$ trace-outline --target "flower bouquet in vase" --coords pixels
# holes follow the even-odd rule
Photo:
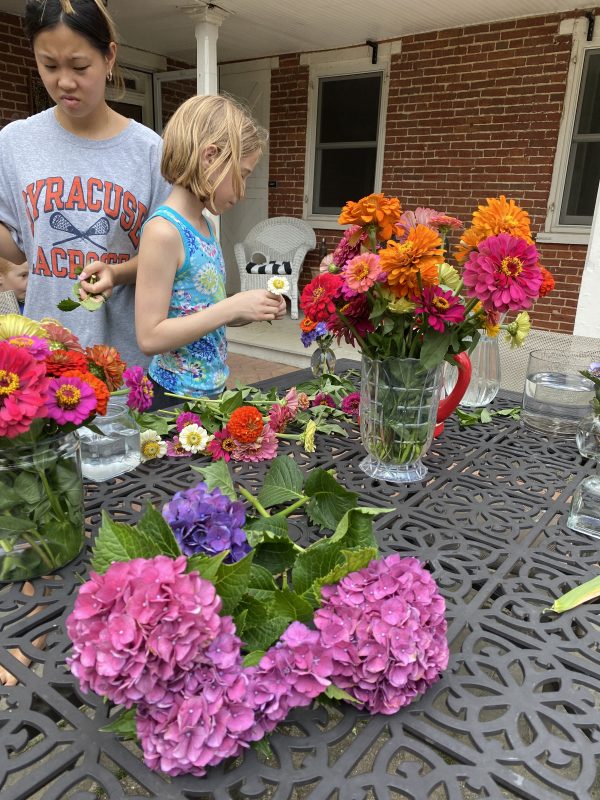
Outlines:
[[[112,703],[109,731],[138,740],[147,766],[174,776],[187,773],[199,776],[227,758],[236,757],[271,733],[293,708],[307,707],[316,699],[350,702],[370,713],[392,714],[421,696],[447,666],[449,653],[446,635],[445,603],[430,572],[415,558],[379,555],[371,519],[392,509],[362,507],[328,470],[314,470],[306,477],[291,458],[281,455],[271,463],[256,497],[243,487],[237,490],[224,460],[197,469],[204,478],[198,485],[176,493],[159,512],[149,507],[135,527],[113,521],[105,514],[95,544],[90,578],[80,589],[66,627],[74,646],[67,663],[84,691],[94,691]],[[314,542],[303,548],[289,536],[288,518],[304,513]]]
[[[335,251],[329,271],[316,276],[302,291],[301,307],[309,321],[325,324],[329,332],[362,351],[360,418],[362,440],[367,454],[359,466],[372,477],[395,482],[409,482],[422,479],[428,471],[422,461],[432,441],[436,424],[451,414],[468,387],[471,372],[468,353],[476,347],[482,332],[497,336],[502,313],[527,309],[538,295],[543,277],[536,249],[531,240],[528,214],[503,196],[489,200],[474,213],[473,225],[464,232],[456,253],[457,267],[448,264],[446,241],[449,232],[464,227],[458,218],[426,208],[403,212],[398,198],[375,194],[344,206],[338,222],[349,225]],[[450,395],[441,401],[444,361],[457,364],[459,378]]]

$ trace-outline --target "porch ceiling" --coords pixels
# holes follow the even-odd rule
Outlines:
[[[480,0],[419,0],[325,0],[298,0],[291,2],[276,0],[218,0],[217,6],[231,13],[219,30],[218,49],[219,62],[256,58],[286,53],[329,49],[365,43],[367,39],[380,41],[416,33],[571,10],[592,5],[580,0]],[[203,0],[109,0],[109,8],[117,23],[123,43],[135,47],[195,64],[196,54],[194,26],[184,9],[203,8],[208,4]],[[0,0],[0,11],[22,15],[25,0]]]

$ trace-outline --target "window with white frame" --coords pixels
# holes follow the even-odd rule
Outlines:
[[[567,83],[563,113],[557,145],[545,230],[537,236],[537,240],[581,244],[588,242],[600,177],[600,35],[597,24],[592,39],[588,40],[589,23],[585,16],[561,21],[560,34],[571,33],[573,38],[571,63]]]
[[[385,118],[390,46],[378,55],[377,64],[372,64],[371,54],[349,60],[331,60],[331,54],[322,54],[323,62],[318,62],[318,54],[307,54],[307,59],[316,58],[316,62],[310,60],[309,107],[304,206],[305,218],[317,227],[331,228],[338,227],[337,220],[341,209],[347,200],[357,200],[366,195],[380,190],[385,132]]]

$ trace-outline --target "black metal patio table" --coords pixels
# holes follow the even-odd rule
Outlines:
[[[145,767],[135,746],[100,730],[107,723],[109,708],[99,697],[82,695],[64,663],[70,647],[63,626],[89,559],[89,550],[56,575],[34,581],[35,596],[25,597],[16,585],[0,587],[0,663],[18,678],[18,686],[0,688],[0,783],[2,800],[107,798],[216,799],[365,800],[391,798],[418,800],[470,800],[474,798],[583,799],[600,797],[600,670],[598,604],[590,603],[559,616],[545,611],[558,595],[598,573],[600,543],[566,528],[569,499],[576,484],[596,467],[579,455],[573,440],[549,438],[498,415],[490,423],[461,430],[453,417],[424,460],[430,471],[423,483],[397,486],[367,478],[358,467],[363,452],[356,426],[349,426],[349,438],[319,436],[316,454],[293,451],[303,469],[334,468],[344,486],[359,493],[362,504],[395,508],[375,520],[381,550],[415,556],[428,563],[447,602],[448,636],[452,655],[446,673],[423,697],[394,716],[370,716],[349,706],[328,710],[321,706],[295,711],[271,738],[272,759],[251,750],[243,758],[212,768],[204,779],[184,776],[172,780]],[[118,521],[137,521],[147,501],[160,507],[176,491],[196,483],[200,476],[190,469],[191,459],[164,459],[102,484],[87,484],[87,522],[92,540],[103,508]],[[235,478],[252,491],[258,488],[267,464],[237,465]],[[261,385],[291,386],[309,376],[300,371]],[[300,541],[312,540],[318,534],[299,521],[293,535]],[[29,669],[6,652],[15,646],[35,660]],[[501,394],[492,408],[513,407],[519,399]],[[48,634],[46,649],[37,651],[30,643],[43,632]]]

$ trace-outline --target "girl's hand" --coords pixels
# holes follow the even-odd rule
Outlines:
[[[80,275],[81,286],[80,287],[80,293],[82,300],[86,299],[90,295],[96,295],[100,294],[106,299],[111,295],[115,282],[115,278],[113,268],[104,262],[98,261],[94,261],[85,266]]]
[[[257,289],[237,293],[225,301],[230,306],[231,316],[228,325],[239,325],[257,321],[271,321],[282,318],[286,312],[285,299],[279,295],[273,295],[268,290]]]

